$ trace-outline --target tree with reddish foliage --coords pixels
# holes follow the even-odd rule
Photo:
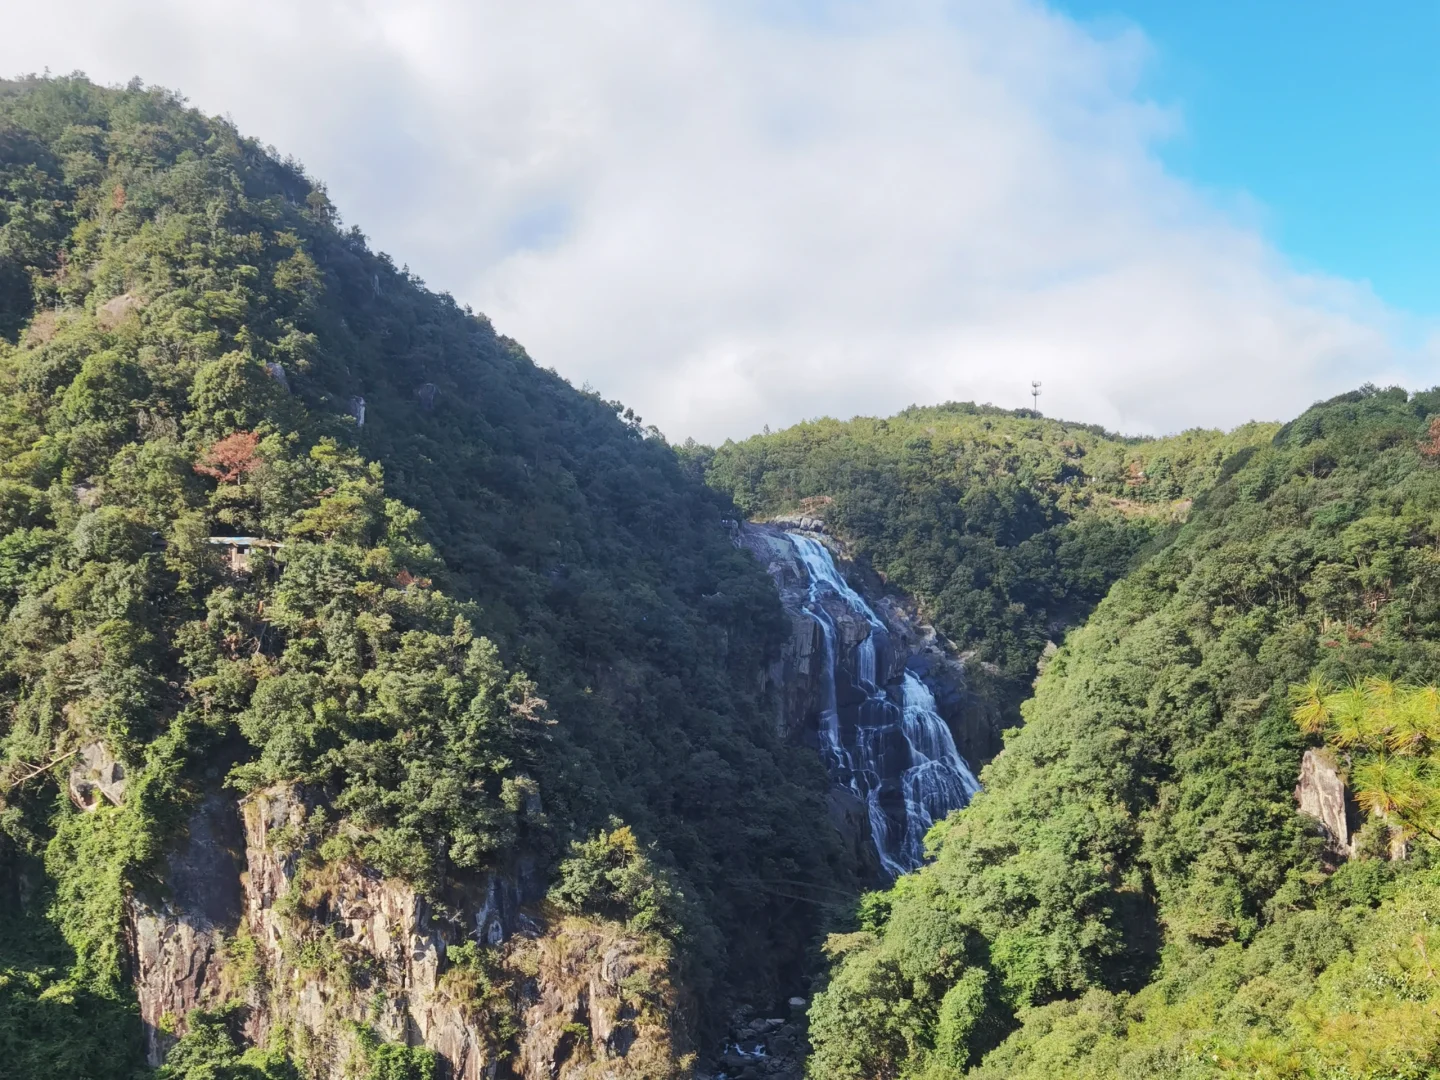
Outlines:
[[[429,588],[432,583],[430,578],[414,575],[407,569],[402,568],[396,576],[396,583],[402,588],[407,589],[413,585],[423,588]]]
[[[1440,459],[1440,415],[1431,420],[1426,438],[1421,440],[1418,448],[1421,455],[1426,458],[1433,460]]]
[[[223,483],[236,481],[254,469],[260,460],[258,452],[259,436],[253,432],[236,432],[221,439],[211,446],[201,461],[194,465],[194,472],[211,477]]]

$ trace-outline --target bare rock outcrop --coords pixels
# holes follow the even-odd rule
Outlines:
[[[126,784],[126,769],[102,742],[95,742],[82,747],[71,769],[68,780],[68,791],[72,802],[87,813],[96,810],[104,799],[117,806],[123,804]]]
[[[129,899],[127,932],[133,979],[145,1032],[147,1058],[152,1067],[161,1064],[188,1012],[223,999],[234,990],[226,970],[226,942],[239,928],[241,917],[239,816],[233,799],[212,794],[190,815],[184,839],[167,860],[167,893],[161,897],[133,896]]]
[[[519,943],[514,955],[518,967],[536,973],[524,986],[522,1033],[515,1062],[519,1074],[529,1080],[667,1080],[690,1075],[695,1059],[689,1048],[690,1009],[669,979],[667,959],[616,925],[578,919],[563,919],[546,938]]]
[[[147,1063],[153,1067],[161,1065],[175,1040],[174,1033],[191,1011],[220,997],[220,973],[224,963],[224,938],[215,928],[166,910],[131,899],[128,932],[134,980],[145,1034]]]
[[[144,305],[140,297],[127,292],[110,299],[96,309],[96,320],[102,329],[110,330],[118,326],[128,317],[141,309]]]
[[[1347,859],[1353,852],[1352,835],[1344,781],[1331,758],[1324,750],[1308,749],[1303,756],[1295,795],[1300,812],[1318,820],[1321,824],[1335,853]]]
[[[128,945],[151,1065],[161,1065],[192,1010],[241,999],[247,1005],[244,1034],[256,1046],[283,1030],[310,1078],[340,1080],[353,1074],[364,1052],[357,1032],[366,1028],[384,1040],[434,1049],[449,1080],[492,1080],[508,1058],[510,1072],[529,1080],[588,1077],[664,1077],[678,1075],[674,1045],[685,1042],[688,1024],[667,976],[667,960],[642,938],[601,920],[557,917],[548,928],[522,910],[522,902],[535,897],[521,868],[453,888],[440,904],[347,858],[327,862],[306,851],[301,839],[321,798],[299,786],[280,785],[242,800],[212,795],[192,815],[185,839],[170,856],[164,896],[135,896],[129,901]],[[490,968],[482,979],[465,963],[457,967],[451,950],[474,943],[487,947]],[[511,1039],[504,1017],[519,1021],[519,1035]]]
[[[301,829],[313,806],[305,791],[291,787],[279,787],[256,794],[243,803],[247,873],[244,878],[247,929],[259,949],[269,976],[268,992],[252,1011],[246,1035],[262,1044],[276,1024],[303,1027],[315,1052],[309,1064],[317,1073],[340,1080],[355,1054],[353,1027],[366,1024],[388,1041],[421,1043],[437,1051],[454,1080],[476,1080],[492,1074],[501,1048],[492,1045],[486,1024],[442,986],[447,948],[471,940],[502,941],[508,932],[499,879],[492,879],[471,908],[442,915],[410,886],[345,861],[302,875],[300,854],[288,849],[289,837]]]

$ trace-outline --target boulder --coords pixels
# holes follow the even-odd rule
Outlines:
[[[96,320],[100,327],[107,330],[115,328],[131,314],[139,310],[143,305],[140,298],[130,293],[126,293],[112,298],[96,309]]]

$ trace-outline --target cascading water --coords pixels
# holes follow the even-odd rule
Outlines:
[[[914,673],[906,670],[901,679],[884,686],[878,679],[889,667],[889,635],[884,623],[839,573],[827,548],[811,537],[790,533],[789,538],[810,580],[804,610],[821,628],[823,665],[818,730],[820,745],[833,778],[866,802],[872,837],[885,873],[892,878],[915,868],[924,860],[924,836],[934,822],[968,803],[980,785],[957,749],[950,730],[936,710],[934,695]],[[868,626],[868,632],[847,649],[832,610],[840,608]]]

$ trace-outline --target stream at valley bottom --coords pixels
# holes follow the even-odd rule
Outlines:
[[[972,769],[958,751],[952,733],[937,709],[934,694],[920,677],[906,668],[895,673],[889,630],[870,604],[845,581],[826,546],[812,537],[792,532],[786,534],[809,578],[803,612],[819,626],[821,641],[820,709],[814,720],[820,747],[832,780],[865,802],[872,840],[887,882],[923,863],[925,834],[936,821],[967,804],[980,787]],[[732,1016],[726,1040],[710,1067],[696,1074],[714,1080],[802,1080],[808,1050],[807,997],[792,997],[784,1006],[762,1011],[743,1006]],[[849,645],[836,615],[850,621]],[[869,628],[857,642],[856,627]]]

